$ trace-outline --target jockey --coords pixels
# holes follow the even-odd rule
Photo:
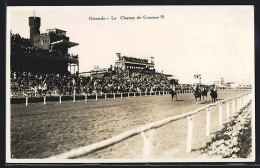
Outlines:
[[[196,90],[196,85],[194,85],[193,90]]]
[[[172,89],[175,93],[176,90],[175,85],[173,85],[172,88]]]
[[[214,83],[213,88],[213,90],[217,92],[217,87]]]
[[[199,90],[199,85],[197,84],[195,84],[193,89],[196,91]]]

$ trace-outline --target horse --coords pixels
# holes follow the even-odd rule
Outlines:
[[[215,89],[211,88],[210,90],[210,94],[212,101],[212,103],[215,103],[217,100],[217,95],[218,97],[217,92]]]
[[[194,91],[194,93],[196,104],[198,104],[198,101],[201,101],[201,90],[198,88],[197,87]]]
[[[201,94],[204,101],[207,100],[207,95],[208,89],[207,91],[206,87],[202,87],[202,89]]]
[[[171,89],[171,94],[172,100],[173,102],[173,97],[175,97],[177,101],[177,92],[173,89]]]

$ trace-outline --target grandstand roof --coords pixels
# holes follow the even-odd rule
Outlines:
[[[60,45],[65,47],[68,48],[79,45],[78,43],[68,41],[64,40],[58,40],[60,41],[52,42],[51,45]]]
[[[215,84],[219,87],[227,88],[228,87],[222,84]]]
[[[125,61],[126,64],[130,64],[141,65],[145,66],[149,65],[150,66],[154,66],[154,64],[150,63],[145,63],[135,62]]]
[[[51,28],[53,29],[48,29],[46,30],[47,32],[52,31],[53,32],[60,33],[67,32],[64,30],[59,29],[55,28]]]

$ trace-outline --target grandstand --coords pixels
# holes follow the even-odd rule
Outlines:
[[[154,68],[154,58],[140,58],[125,56],[121,56],[121,53],[117,53],[118,60],[115,63],[115,67],[105,68],[101,69],[97,67],[93,70],[87,73],[79,73],[79,62],[78,55],[72,55],[68,53],[68,49],[78,45],[78,43],[72,42],[70,40],[66,35],[66,31],[57,28],[47,29],[47,33],[40,33],[41,18],[37,17],[29,17],[30,35],[30,39],[23,38],[18,34],[11,34],[11,97],[26,97],[24,96],[36,97],[44,95],[47,96],[70,95],[75,94],[79,95],[88,94],[116,93],[133,92],[164,91],[169,90],[173,83],[169,80],[165,74],[156,72]],[[77,66],[77,73],[74,68],[74,74],[71,70],[71,66]]]
[[[150,69],[154,69],[154,59],[155,58],[151,57],[148,59],[144,59],[132,57],[126,56],[121,56],[121,53],[116,53],[118,58],[119,59],[115,62],[115,66],[119,68],[126,69],[124,68],[135,69],[142,69],[146,68]]]

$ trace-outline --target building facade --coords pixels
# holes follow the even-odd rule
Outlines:
[[[79,72],[79,62],[78,55],[73,55],[68,53],[68,49],[75,46],[80,45],[77,43],[69,41],[69,37],[66,36],[66,31],[54,28],[55,29],[48,29],[46,33],[40,33],[41,19],[38,17],[29,17],[30,37],[30,46],[29,46],[23,42],[25,40],[20,40],[17,36],[11,34],[11,71],[28,72],[35,72],[58,73],[66,73],[71,72],[72,67],[74,67],[74,73]]]
[[[118,58],[115,63],[115,67],[117,68],[128,69],[148,69],[153,70],[154,68],[154,59],[153,57],[147,58],[138,58],[126,56],[122,56],[121,53],[116,53]]]

